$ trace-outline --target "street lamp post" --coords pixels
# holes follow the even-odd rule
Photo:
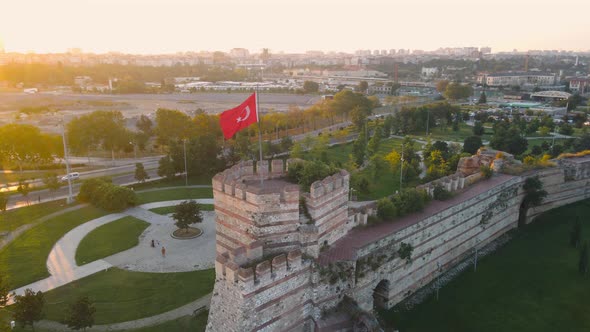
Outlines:
[[[68,157],[68,153],[67,142],[65,132],[65,121],[63,115],[61,120],[62,130],[62,137],[64,148],[64,159],[66,166],[66,174],[68,185],[68,195],[66,200],[67,204],[71,204],[73,200],[73,196],[72,183],[70,176],[70,166]]]
[[[427,115],[426,130],[426,136],[430,135],[429,134],[429,110],[427,110]]]
[[[186,146],[186,139],[183,140],[184,159],[184,163],[185,179],[185,186],[188,186],[188,176],[187,163]]]
[[[404,153],[404,146],[402,142],[402,151],[400,161],[400,190],[399,188],[400,193],[401,193],[403,181],[403,171]]]
[[[130,141],[129,144],[133,146],[134,158],[135,159],[137,159],[137,154],[136,145],[135,143]]]

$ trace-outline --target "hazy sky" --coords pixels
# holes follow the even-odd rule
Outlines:
[[[542,49],[590,50],[590,0],[495,0],[491,1],[467,0],[214,0],[0,0],[0,41],[8,51],[62,52],[69,48],[78,47],[91,52],[119,51],[133,53],[167,53],[179,51],[218,50],[226,51],[235,47],[243,47],[257,53],[264,47],[270,48],[271,52],[316,50],[349,52],[359,49],[415,49],[430,50],[445,46],[490,46],[494,51]]]

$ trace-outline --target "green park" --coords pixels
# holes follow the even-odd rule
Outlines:
[[[53,195],[66,184],[54,185],[54,180],[38,181],[64,175],[61,165],[49,172],[23,172],[65,157],[59,139],[36,129],[12,124],[0,127],[0,150],[15,144],[10,139],[30,139],[48,142],[41,147],[30,147],[29,151],[10,151],[11,160],[2,160],[19,174],[29,174],[37,179],[23,179],[11,174],[1,180],[18,186],[17,192],[0,193],[0,233],[7,238],[0,243],[0,291],[17,291],[18,295],[0,307],[0,329],[16,317],[21,331],[61,331],[68,328],[98,326],[115,330],[140,331],[203,331],[207,322],[207,310],[215,279],[215,218],[211,180],[214,174],[243,160],[255,160],[261,151],[264,158],[299,158],[311,162],[302,171],[308,181],[344,168],[351,174],[351,200],[378,201],[379,206],[393,196],[407,196],[417,185],[454,174],[461,157],[474,155],[482,146],[507,152],[523,162],[519,173],[543,167],[549,158],[590,149],[590,134],[581,125],[555,124],[543,116],[530,123],[520,118],[503,121],[489,117],[471,118],[468,109],[446,101],[394,109],[362,94],[345,90],[337,94],[332,101],[315,104],[308,109],[264,114],[261,127],[251,126],[228,141],[222,138],[218,116],[196,111],[193,117],[177,110],[157,109],[154,123],[142,115],[134,131],[125,127],[123,113],[116,111],[96,111],[80,116],[63,127],[76,156],[132,154],[128,143],[135,141],[139,150],[157,162],[157,179],[151,179],[142,163],[136,162],[133,183],[116,183],[120,174],[77,180],[76,201],[69,203],[62,197],[35,202],[35,189],[44,189]],[[465,272],[442,289],[438,300],[431,298],[407,312],[397,310],[378,312],[382,321],[403,331],[493,331],[501,330],[534,331],[549,326],[556,330],[584,331],[590,328],[586,315],[590,285],[577,271],[579,249],[568,247],[568,236],[576,220],[590,212],[587,200],[543,214],[528,227],[515,231],[509,244],[480,262],[477,272]],[[7,201],[19,195],[27,203],[7,209]],[[179,239],[173,235],[189,234],[191,228],[200,229],[194,238]],[[590,236],[590,225],[581,219],[584,241]],[[257,137],[266,138],[260,152]],[[7,138],[25,131],[28,137]],[[42,293],[26,292],[27,288],[41,289]],[[563,131],[559,136],[547,133]]]

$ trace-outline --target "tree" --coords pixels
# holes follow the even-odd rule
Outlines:
[[[142,132],[149,137],[152,136],[153,132],[153,123],[149,117],[143,114],[142,114],[138,120],[136,124],[136,127]]]
[[[574,131],[573,127],[570,125],[566,123],[565,123],[559,127],[559,134],[566,135],[572,135]]]
[[[490,142],[491,147],[498,150],[505,151],[512,154],[518,155],[524,153],[526,150],[528,145],[528,141],[523,137],[518,127],[514,125],[510,126],[503,122],[494,124],[494,134]]]
[[[485,129],[481,121],[475,121],[473,129],[473,134],[477,136],[483,136],[484,132],[485,134]]]
[[[26,180],[20,179],[19,180],[18,186],[17,188],[17,192],[20,193],[28,202],[28,195],[30,192],[30,184]]]
[[[367,142],[364,129],[363,131],[362,129],[359,135],[353,144],[352,153],[354,160],[354,161],[358,166],[362,166],[365,160],[366,152]]]
[[[313,81],[304,81],[303,87],[304,93],[317,93],[319,90],[319,84]]]
[[[70,305],[69,311],[69,315],[65,321],[66,325],[71,329],[76,330],[85,330],[90,327],[94,324],[94,316],[96,309],[93,304],[87,296],[79,297],[76,302]]]
[[[5,160],[9,162],[17,164],[21,172],[24,163],[29,163],[51,162],[53,154],[60,154],[54,140],[53,136],[41,133],[39,128],[31,125],[17,124],[9,124],[4,126],[0,126],[0,161]]]
[[[353,108],[351,112],[350,113],[351,120],[356,127],[358,131],[361,131],[366,123],[367,119],[371,112],[368,108],[358,106],[354,108]]]
[[[314,160],[319,160],[327,163],[327,153],[329,146],[329,137],[325,134],[314,139],[309,152],[310,157]]]
[[[43,182],[47,187],[52,194],[52,198],[54,194],[61,186],[61,182],[58,179],[56,174],[54,173],[46,173],[43,179]]]
[[[590,150],[590,133],[585,131],[582,135],[573,142],[573,147],[576,152],[587,150]]]
[[[539,134],[542,136],[548,136],[551,130],[550,128],[545,126],[540,126],[538,130],[539,130]]]
[[[5,212],[7,208],[8,199],[8,195],[6,193],[2,192],[0,192],[0,210],[1,212]]]
[[[14,320],[23,327],[30,325],[34,328],[34,323],[42,319],[44,315],[43,313],[43,309],[45,302],[43,293],[41,291],[34,293],[31,289],[27,288],[24,293],[24,295],[19,295],[13,294],[14,299],[14,303],[11,307]]]
[[[304,150],[302,144],[299,142],[295,142],[297,143],[294,143],[290,150],[290,157],[293,158],[303,158],[304,154]]]
[[[366,93],[366,92],[368,88],[368,82],[366,81],[360,81],[357,87],[358,91],[362,93]]]
[[[176,221],[175,224],[179,229],[183,229],[188,232],[189,225],[196,223],[201,223],[203,220],[200,205],[196,201],[192,200],[187,200],[189,201],[184,201],[175,207],[175,211],[171,217]]]
[[[446,90],[447,86],[449,83],[449,81],[447,80],[440,80],[442,81],[438,81],[436,85],[436,90],[440,93],[444,93]]]
[[[9,290],[8,286],[3,278],[2,274],[0,274],[0,308],[1,308],[7,305],[8,300],[9,296]]]
[[[579,271],[582,275],[586,276],[588,272],[589,264],[588,244],[589,243],[585,242],[580,252],[580,256],[578,266]]]
[[[165,109],[160,108],[156,112],[156,126],[155,131],[158,143],[165,145],[169,145],[173,142],[177,142],[183,139],[193,137],[195,133],[195,127],[190,117],[181,111]]]
[[[289,151],[293,145],[294,144],[293,141],[290,136],[283,136],[280,142],[280,146],[282,151]]]
[[[142,163],[136,163],[135,172],[135,178],[138,182],[142,183],[146,180],[150,178],[144,167]]]
[[[461,84],[459,83],[449,83],[446,87],[444,94],[445,98],[453,100],[456,100],[468,98],[472,93],[472,89],[470,86]]]
[[[177,172],[176,171],[169,155],[167,155],[161,158],[160,157],[158,164],[159,164],[157,172],[158,176],[163,177],[170,179],[174,178]]]
[[[543,184],[537,175],[533,177],[528,177],[524,182],[523,187],[525,195],[522,202],[520,206],[519,217],[518,223],[519,227],[525,225],[528,209],[531,207],[540,205],[545,197],[547,196],[547,192],[543,188]]]
[[[523,185],[523,188],[525,192],[525,196],[523,200],[523,205],[527,207],[537,206],[541,204],[543,200],[547,195],[546,191],[541,188],[543,188],[543,184],[537,175],[533,177],[530,177],[526,179]]]
[[[378,151],[381,142],[382,136],[382,132],[381,127],[377,126],[374,131],[372,136],[368,143],[367,148],[367,152],[368,156],[372,156],[376,154]]]
[[[487,102],[487,97],[485,93],[485,91],[483,91],[480,96],[478,101],[477,104],[486,104]]]
[[[79,153],[87,153],[90,148],[100,147],[106,151],[110,151],[114,160],[114,153],[129,147],[129,142],[131,139],[131,134],[126,128],[124,115],[119,111],[93,111],[95,112],[83,115],[69,122],[67,126],[68,141],[72,150]]]
[[[480,136],[469,136],[464,139],[463,147],[463,151],[472,155],[476,153],[477,151],[483,144]]]

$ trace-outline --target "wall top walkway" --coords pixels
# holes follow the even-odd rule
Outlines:
[[[444,201],[431,201],[423,211],[408,215],[391,222],[385,222],[372,226],[354,229],[345,236],[336,242],[327,250],[320,254],[319,261],[322,265],[337,261],[346,260],[354,260],[356,251],[360,248],[377,241],[405,228],[413,225],[431,216],[479,195],[491,189],[501,185],[515,178],[515,176],[500,174],[487,180],[481,181],[468,187],[451,198]]]

